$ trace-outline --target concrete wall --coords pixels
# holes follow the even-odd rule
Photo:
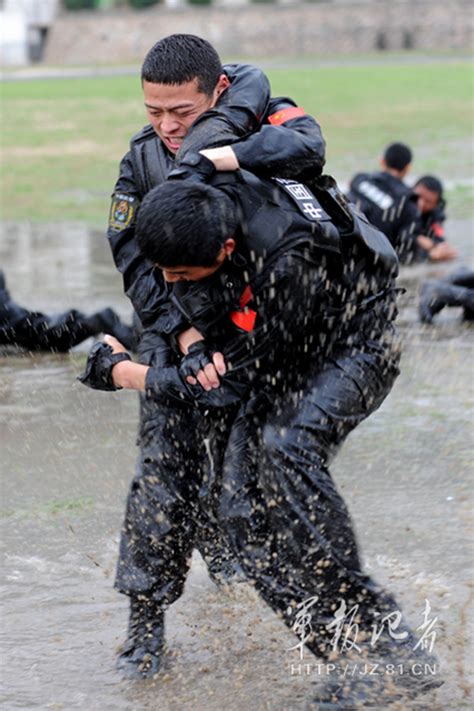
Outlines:
[[[47,30],[53,23],[59,7],[59,0],[3,0],[3,6],[0,0],[0,66],[26,65],[31,61],[36,61],[40,59],[46,36]]]
[[[473,33],[473,16],[471,0],[361,0],[328,0],[318,3],[266,5],[172,8],[157,6],[140,12],[129,11],[65,13],[59,17],[49,35],[44,57],[44,62],[56,64],[103,63],[124,63],[140,61],[151,46],[160,38],[175,32],[190,32],[204,37],[213,43],[224,58],[233,57],[297,56],[371,51],[378,48],[397,50],[405,48],[450,50],[472,49]]]
[[[23,65],[27,63],[28,59],[28,48],[27,44],[28,30],[24,16],[20,13],[8,13],[0,10],[0,24],[2,29],[0,35],[0,66],[8,66]]]

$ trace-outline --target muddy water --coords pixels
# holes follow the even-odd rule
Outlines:
[[[114,656],[126,630],[127,602],[112,589],[118,537],[128,484],[134,469],[137,405],[134,393],[105,394],[89,391],[75,381],[90,344],[84,344],[69,355],[17,355],[0,358],[1,540],[3,560],[3,604],[2,701],[4,709],[81,709],[95,711],[158,709],[199,711],[296,710],[312,708],[313,689],[320,679],[312,668],[309,675],[295,673],[295,653],[286,652],[296,640],[257,598],[251,587],[241,584],[222,592],[211,583],[199,558],[195,559],[184,595],[168,614],[169,652],[164,673],[156,681],[140,683],[123,682],[114,670]],[[422,624],[425,600],[429,600],[437,625],[436,647],[448,683],[435,695],[407,708],[455,710],[471,707],[468,626],[472,585],[472,542],[471,521],[473,329],[460,323],[458,310],[447,310],[439,316],[436,327],[421,327],[416,320],[416,292],[421,279],[452,268],[418,267],[401,275],[407,287],[400,322],[405,338],[404,370],[386,404],[351,436],[334,463],[332,471],[352,513],[368,570],[395,593],[413,626]],[[111,304],[126,318],[130,311],[102,237],[82,226],[64,224],[39,229],[24,225],[6,225],[0,237],[0,260],[16,300],[35,309],[56,310],[74,306],[85,311]],[[469,225],[460,222],[451,224],[451,233],[466,262],[472,258]]]

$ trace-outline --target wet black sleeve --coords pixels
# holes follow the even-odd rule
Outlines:
[[[146,380],[146,394],[157,401],[171,399],[189,404],[193,403],[212,408],[222,408],[243,400],[256,381],[271,383],[283,363],[292,357],[295,342],[305,324],[310,309],[313,317],[318,294],[324,291],[324,281],[314,262],[300,251],[287,253],[278,259],[263,287],[248,306],[256,310],[257,316],[253,332],[247,333],[236,328],[235,336],[227,341],[223,349],[224,358],[230,369],[222,379],[218,389],[207,392],[199,386],[189,386],[181,376],[179,368],[149,369]]]
[[[270,84],[264,73],[259,69],[251,65],[240,64],[224,65],[225,71],[230,81],[230,85],[220,97],[215,107],[202,114],[195,122],[184,140],[177,157],[177,163],[188,152],[198,152],[204,149],[216,147],[233,143],[242,137],[258,129],[268,109],[270,97]]]
[[[325,163],[325,144],[319,124],[301,109],[299,112],[290,110],[297,108],[294,102],[287,98],[271,99],[268,110],[261,127],[257,132],[236,143],[232,146],[241,167],[250,171],[261,175],[303,179],[320,175]]]
[[[134,175],[130,153],[127,153],[120,165],[120,172],[112,197],[107,234],[116,267],[122,275],[125,293],[129,298],[145,329],[155,323],[159,317],[163,324],[170,329],[179,329],[179,315],[175,313],[169,314],[168,290],[160,271],[155,269],[153,264],[144,257],[140,251],[135,236],[135,221],[141,197]]]

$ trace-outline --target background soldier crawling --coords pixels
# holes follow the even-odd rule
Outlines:
[[[354,176],[350,183],[348,196],[365,214],[370,221],[388,237],[401,262],[408,263],[429,260],[438,262],[454,259],[458,252],[444,240],[433,241],[418,204],[419,200],[418,196],[404,181],[411,168],[413,155],[411,149],[403,143],[392,143],[385,149],[383,157],[380,161],[382,170],[372,173],[360,173]]]

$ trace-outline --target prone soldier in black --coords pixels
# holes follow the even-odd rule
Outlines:
[[[173,35],[157,43],[146,57],[142,71],[142,83],[150,124],[132,139],[130,150],[121,162],[120,173],[112,199],[108,235],[116,266],[123,274],[124,286],[144,329],[139,349],[141,362],[158,367],[167,362],[158,341],[160,332],[175,340],[183,352],[188,329],[186,318],[170,311],[168,290],[154,265],[142,256],[136,241],[134,221],[140,202],[152,187],[164,181],[172,169],[178,178],[242,166],[265,174],[296,175],[308,172],[319,176],[324,164],[324,144],[318,124],[290,99],[271,99],[267,78],[251,66],[231,65],[223,68],[213,48],[202,39],[188,35]],[[155,505],[153,495],[148,496],[149,483],[156,481],[156,460],[163,456],[170,469],[186,473],[190,481],[201,476],[198,465],[182,455],[173,462],[160,449],[171,431],[182,441],[189,440],[196,428],[197,414],[188,412],[185,420],[172,404],[167,411],[142,397],[138,473],[131,486],[128,511],[137,499],[152,512]],[[142,566],[137,563],[143,556],[143,541],[153,552],[153,540],[162,534],[159,520],[155,520],[140,543],[130,534],[128,514],[122,533],[116,588],[132,597],[132,626],[137,620],[146,624],[147,603],[154,599],[169,604],[181,593],[181,579],[176,575],[172,552],[161,561],[163,583],[160,588],[155,564],[152,575],[144,556]],[[203,515],[199,523],[200,535],[194,539],[212,574],[217,577],[233,558],[219,535],[215,525]],[[136,635],[130,633],[130,647],[136,645]],[[135,507],[136,518],[142,517],[141,508]],[[142,648],[137,648],[137,659],[141,661]],[[174,583],[164,582],[174,576]],[[136,564],[128,566],[135,556]]]
[[[43,351],[66,352],[88,338],[99,334],[110,333],[133,350],[135,346],[135,341],[131,327],[127,326],[111,308],[106,308],[92,314],[87,315],[76,309],[72,309],[56,314],[47,314],[37,311],[33,311],[20,305],[13,300],[7,287],[4,274],[0,269],[0,346],[11,346],[18,347],[32,351]]]
[[[185,575],[197,528],[195,514],[202,506],[210,509],[248,577],[266,601],[294,629],[300,606],[310,598],[313,633],[305,643],[314,654],[328,660],[333,651],[329,624],[341,597],[349,609],[357,605],[361,628],[368,633],[378,615],[394,612],[397,603],[362,572],[350,518],[327,468],[328,459],[353,428],[381,405],[398,374],[399,347],[394,333],[396,256],[388,241],[359,215],[346,210],[330,183],[315,185],[319,202],[304,185],[288,180],[261,180],[244,172],[212,178],[210,186],[186,181],[175,186],[169,183],[152,190],[143,202],[137,225],[139,242],[147,257],[161,268],[167,282],[173,285],[170,301],[204,337],[192,346],[184,359],[166,335],[161,341],[168,365],[157,368],[126,362],[106,366],[116,386],[146,390],[146,397],[165,409],[170,405],[199,413],[196,451],[194,439],[175,443],[171,425],[164,446],[165,456],[206,456],[200,439],[205,435],[211,456],[201,479],[190,483],[181,471],[163,471],[151,485],[163,530],[154,543],[154,551],[142,551],[148,572],[164,556],[172,556],[174,575]],[[163,603],[149,604],[150,658],[160,658],[163,642]],[[413,637],[406,627],[403,644],[382,634],[377,651],[395,662],[411,656]],[[130,508],[130,530],[140,540],[151,527],[150,514],[139,519]],[[230,366],[217,387],[208,387],[209,370],[223,364]],[[363,702],[375,690],[362,684],[351,691],[353,702]],[[402,680],[424,691],[422,679]],[[122,348],[114,343],[119,359]]]

